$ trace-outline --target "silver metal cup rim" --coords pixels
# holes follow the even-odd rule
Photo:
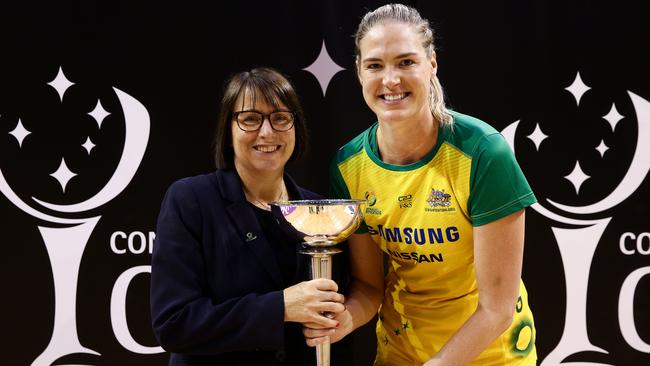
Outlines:
[[[362,204],[367,202],[366,200],[350,199],[324,199],[320,200],[298,200],[278,201],[274,201],[269,203],[270,205],[283,206],[301,206],[318,205],[322,206],[331,205],[357,205]]]

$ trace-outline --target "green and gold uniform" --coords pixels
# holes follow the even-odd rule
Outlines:
[[[340,149],[331,167],[331,192],[339,198],[362,198],[368,201],[363,209],[364,223],[358,232],[367,232],[389,258],[384,297],[376,330],[378,342],[376,365],[420,365],[432,357],[475,311],[479,300],[473,254],[473,227],[489,223],[535,203],[536,199],[520,169],[510,148],[501,134],[485,123],[472,117],[453,112],[453,127],[441,127],[435,147],[421,161],[402,166],[387,164],[379,160],[376,139],[376,123]],[[520,291],[512,325],[475,360],[471,365],[535,365],[536,360],[534,324],[524,285],[520,281]]]

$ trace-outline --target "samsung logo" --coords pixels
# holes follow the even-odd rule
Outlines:
[[[370,225],[368,228],[370,235],[378,235],[387,242],[392,242],[410,244],[414,243],[420,245],[427,244],[441,244],[447,242],[457,242],[460,238],[460,234],[458,228],[454,226],[450,226],[445,228],[422,228],[406,227],[402,228],[398,227],[391,228],[378,225],[376,229]]]

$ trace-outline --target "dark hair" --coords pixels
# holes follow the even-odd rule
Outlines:
[[[280,103],[284,104],[287,108],[294,112],[295,146],[289,161],[293,161],[299,158],[305,153],[307,146],[307,132],[304,114],[297,95],[293,86],[284,75],[273,69],[265,67],[261,67],[235,74],[226,82],[223,97],[221,101],[216,130],[215,151],[215,162],[218,169],[226,169],[234,167],[234,152],[232,144],[232,123],[235,104],[239,96],[243,93],[250,93],[254,105],[257,98],[262,98],[274,107],[279,108]]]
[[[411,26],[422,38],[422,45],[426,53],[427,57],[431,57],[435,51],[434,32],[427,19],[423,18],[417,10],[411,7],[401,4],[387,4],[365,14],[360,23],[354,37],[355,41],[356,65],[358,70],[360,59],[360,42],[366,36],[367,32],[375,26],[393,22],[402,23]],[[434,118],[444,125],[452,125],[453,119],[445,105],[443,89],[437,77],[434,74],[429,83],[429,107]]]

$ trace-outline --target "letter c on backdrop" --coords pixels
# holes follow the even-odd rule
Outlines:
[[[111,322],[114,333],[119,343],[126,349],[132,352],[140,354],[150,354],[163,353],[164,351],[161,346],[153,347],[143,346],[136,341],[129,332],[126,315],[126,297],[129,284],[136,275],[143,273],[151,273],[151,265],[143,265],[130,268],[125,271],[119,276],[114,285],[111,297]]]

